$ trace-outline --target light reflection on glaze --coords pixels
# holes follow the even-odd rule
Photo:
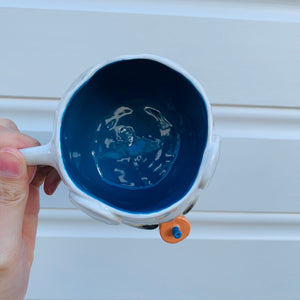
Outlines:
[[[167,175],[171,167],[177,156],[180,145],[180,137],[171,124],[158,109],[148,106],[133,110],[133,109],[122,105],[97,126],[92,153],[98,172],[103,180],[111,184],[133,189],[149,187],[156,185]],[[137,117],[139,121],[135,122]]]

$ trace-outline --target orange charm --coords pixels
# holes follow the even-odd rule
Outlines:
[[[160,234],[163,240],[167,242],[168,243],[177,243],[181,241],[187,237],[189,235],[191,227],[190,223],[187,218],[181,215],[171,221],[164,223],[160,224]]]

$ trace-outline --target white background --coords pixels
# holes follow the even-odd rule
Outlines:
[[[62,94],[79,74],[92,65],[123,54],[151,53],[172,59],[196,77],[202,84],[213,106],[216,131],[223,139],[219,165],[209,188],[201,193],[196,206],[188,216],[193,227],[189,239],[177,245],[169,245],[162,242],[157,231],[144,231],[122,226],[109,226],[96,222],[74,208],[69,202],[66,188],[62,185],[53,197],[42,195],[40,219],[35,258],[27,296],[27,300],[162,299],[238,300],[243,299],[300,299],[300,68],[300,2],[267,0],[261,1],[205,1],[201,0],[179,1],[132,0],[120,1],[89,0],[31,1],[0,1],[0,117],[12,118],[22,131],[37,136],[44,144],[50,139],[55,109]]]

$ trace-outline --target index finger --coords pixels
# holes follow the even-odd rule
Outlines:
[[[36,146],[40,145],[40,143],[35,139],[34,138],[24,134],[19,131],[16,125],[13,121],[6,119],[0,119],[0,148],[7,147],[12,147],[18,149]]]
[[[2,126],[6,128],[13,129],[11,130],[19,131],[18,127],[17,126],[12,120],[4,118],[0,119],[0,126]]]
[[[17,126],[12,120],[6,119],[0,119],[0,149],[6,147],[10,147],[18,149],[26,148],[40,145],[40,143],[35,139],[20,132]],[[28,167],[28,175],[30,179],[32,179],[35,173],[36,168],[35,166],[32,166]]]

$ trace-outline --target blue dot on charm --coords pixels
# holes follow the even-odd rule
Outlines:
[[[172,233],[174,237],[174,238],[179,239],[181,238],[182,234],[178,226],[174,226],[172,229]]]

